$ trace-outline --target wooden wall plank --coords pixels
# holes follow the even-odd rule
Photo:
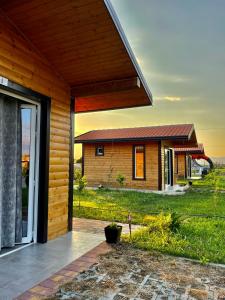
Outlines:
[[[52,101],[50,131],[51,135],[50,142],[50,163],[49,186],[49,212],[48,235],[49,239],[59,236],[67,231],[68,208],[68,189],[69,167],[69,137],[70,115],[70,88],[53,70],[49,65],[48,61],[43,59],[20,35],[4,17],[0,15],[0,75],[26,87],[50,97]]]

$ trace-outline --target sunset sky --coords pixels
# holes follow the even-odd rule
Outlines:
[[[103,112],[76,114],[75,134],[78,135],[87,131],[95,129],[130,127],[185,123],[194,123],[199,142],[203,142],[207,155],[214,157],[225,157],[225,0],[219,0],[138,0],[111,0],[132,48],[136,56],[152,93],[154,102],[153,107],[135,108]],[[76,158],[81,156],[80,146],[76,146]]]

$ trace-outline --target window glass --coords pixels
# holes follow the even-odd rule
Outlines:
[[[140,179],[144,179],[144,146],[135,146],[135,178]]]
[[[96,149],[96,156],[104,156],[104,147],[102,146],[97,146]]]

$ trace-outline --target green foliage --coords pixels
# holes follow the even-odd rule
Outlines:
[[[200,258],[200,263],[203,265],[207,265],[209,263],[209,259],[204,256]]]
[[[183,219],[180,214],[179,216],[178,214],[174,212],[171,214],[171,218],[170,229],[172,232],[177,232],[180,228],[181,225],[183,221]]]
[[[145,227],[141,228],[133,233],[131,239],[128,234],[122,237],[124,241],[132,243],[138,248],[151,251],[151,250],[155,250],[173,255],[191,258],[199,260],[203,264],[207,264],[208,262],[225,263],[225,242],[224,238],[225,222],[224,220],[217,220],[198,218],[190,218],[186,220],[180,225],[180,229],[175,232],[171,231],[170,227],[171,221],[171,215],[166,216],[162,214],[154,218],[156,219],[150,223]]]
[[[144,193],[131,191],[101,190],[86,190],[81,193],[74,191],[74,216],[121,222],[127,223],[127,215],[130,211],[132,218],[132,223],[147,225],[148,230],[141,228],[141,235],[133,231],[132,236],[134,244],[138,247],[149,250],[153,249],[171,254],[198,259],[203,263],[212,262],[225,263],[225,241],[224,237],[225,227],[225,219],[192,217],[184,218],[186,214],[206,214],[210,216],[225,216],[225,193],[220,192],[220,189],[225,189],[225,168],[217,170],[216,169],[209,173],[204,180],[193,181],[193,187],[183,195],[168,196],[151,193]],[[77,206],[81,200],[83,206],[78,209]],[[150,215],[154,212],[157,213],[164,212],[164,214],[156,215]],[[131,240],[128,235],[127,240]],[[182,214],[182,217],[177,216]]]
[[[139,229],[132,234],[131,238],[127,235],[124,236],[124,241],[133,243],[136,247],[147,250],[157,250],[162,252],[166,252],[174,255],[177,251],[182,252],[184,248],[188,245],[188,242],[184,239],[178,234],[173,233],[170,228],[172,220],[171,218],[171,214],[165,215],[161,214],[152,218],[148,218],[147,226]]]
[[[87,186],[87,181],[85,176],[82,176],[81,170],[77,169],[75,171],[75,184],[76,182],[78,192],[82,192],[85,188],[86,184]]]
[[[199,187],[212,188],[216,190],[225,190],[225,169],[223,168],[216,168],[218,169],[214,169],[211,171],[206,175],[204,177],[202,180],[197,180],[193,182],[194,187]]]
[[[118,174],[116,180],[120,186],[121,187],[123,187],[125,183],[126,178],[125,177],[124,175],[120,174]]]
[[[117,225],[118,227],[117,223],[113,222],[108,226],[112,229],[117,229]]]
[[[82,157],[80,157],[80,158],[76,160],[76,163],[82,163]]]

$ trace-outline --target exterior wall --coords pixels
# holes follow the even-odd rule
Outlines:
[[[177,167],[177,177],[182,179],[186,178],[186,155],[184,154],[179,154],[177,155],[176,156],[178,169]]]
[[[133,168],[132,159],[133,145],[136,145],[138,143],[113,143],[115,144],[107,143],[104,144],[104,156],[95,156],[95,152],[96,144],[83,144],[84,170],[84,175],[86,176],[87,180],[89,186],[97,186],[101,184],[104,186],[118,187],[118,183],[116,182],[116,178],[118,174],[122,174],[126,177],[125,186],[127,188],[158,190],[159,181],[158,178],[158,157],[159,153],[158,148],[158,142],[145,143],[146,178],[146,180],[133,180]],[[140,145],[144,145],[141,142]]]
[[[49,64],[17,30],[1,15],[0,18],[0,75],[25,87],[45,95],[51,98],[50,143],[50,163],[49,186],[49,199],[48,232],[48,238],[51,239],[61,235],[67,232],[68,220],[68,188],[69,166],[69,150],[70,110],[70,92],[69,88],[62,78],[56,74],[54,70]]]

